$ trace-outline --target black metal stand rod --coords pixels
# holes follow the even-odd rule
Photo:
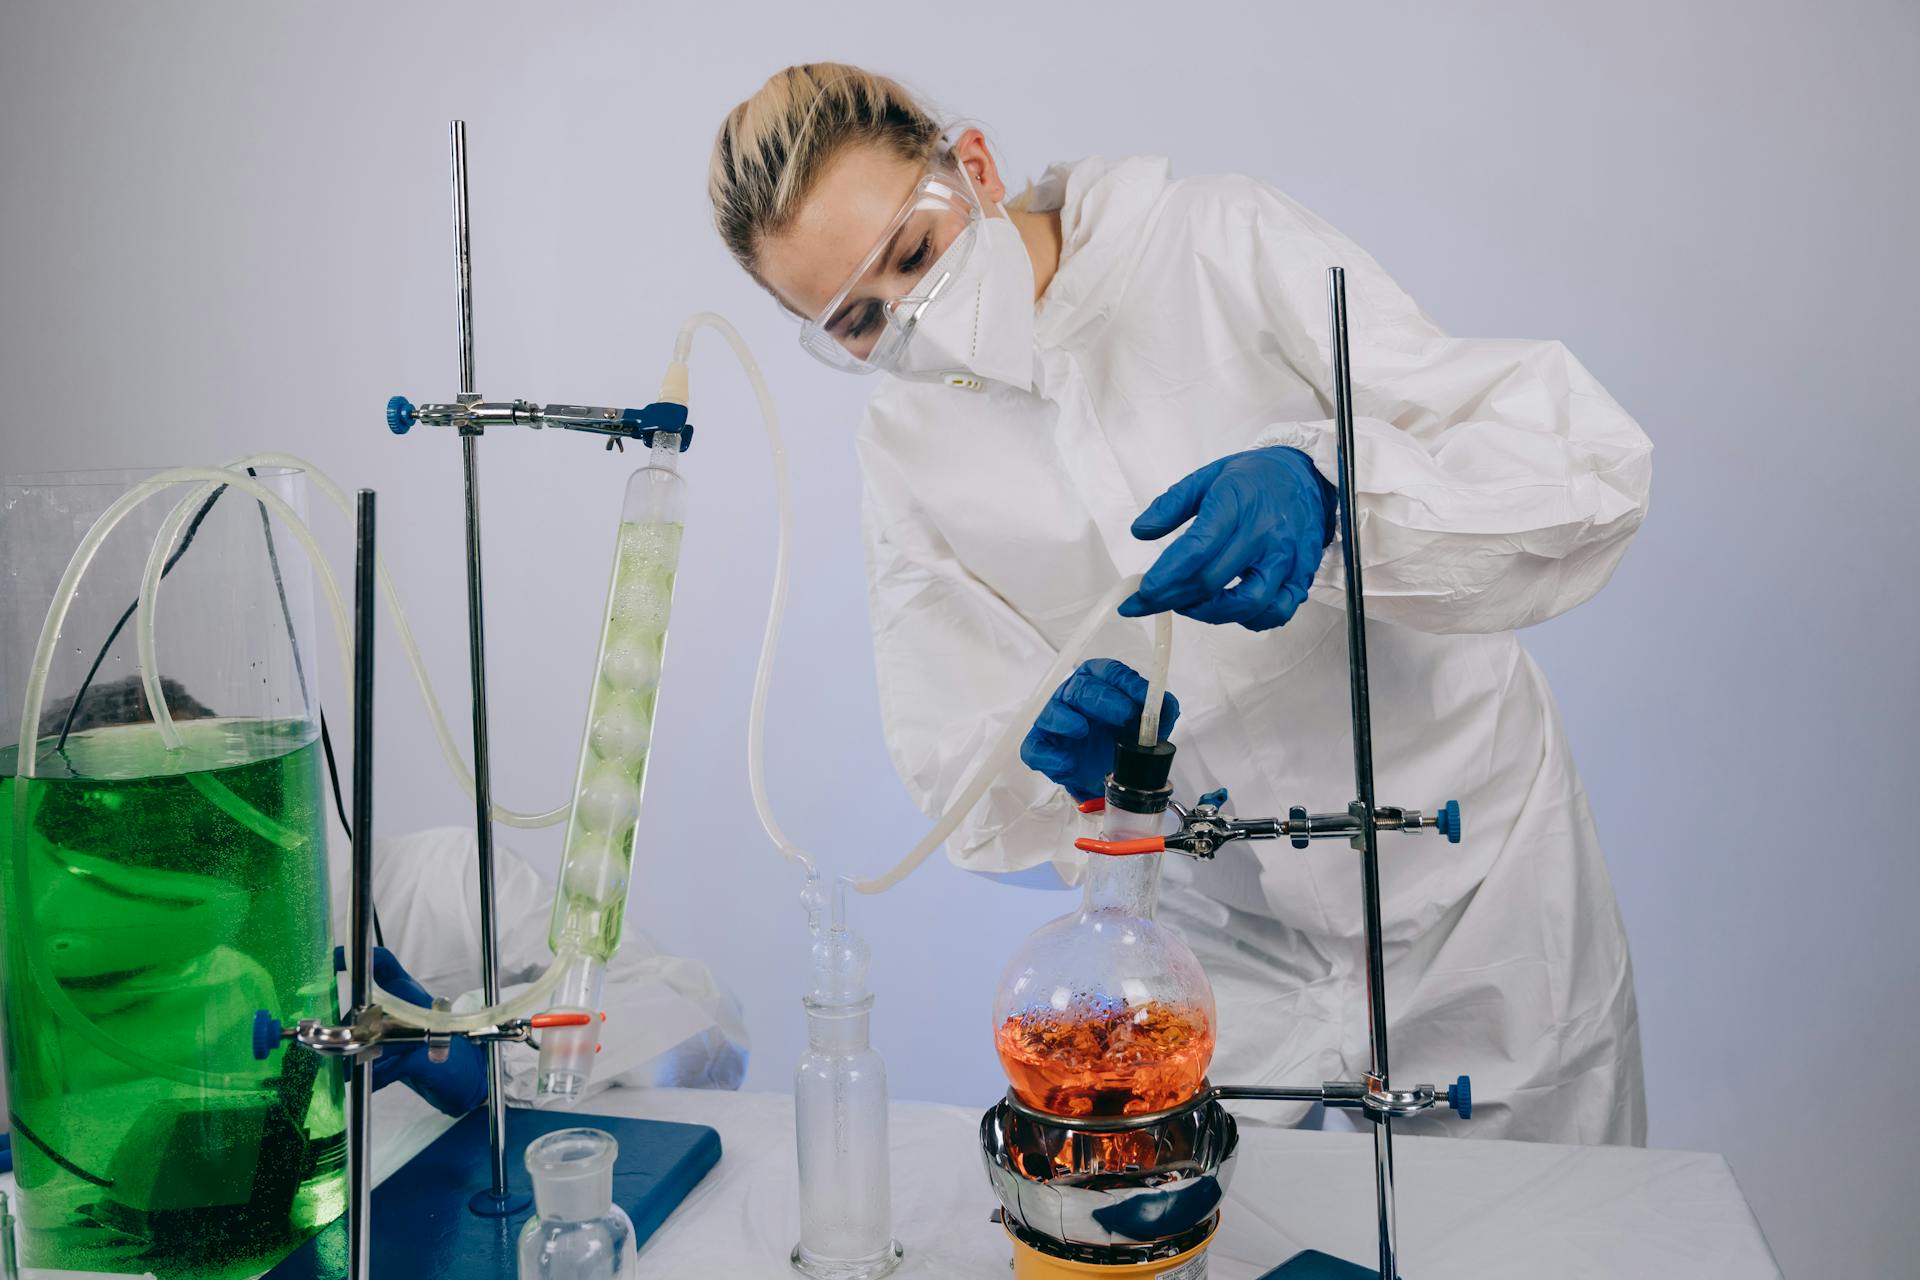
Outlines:
[[[351,1019],[372,1003],[373,934],[372,929],[372,895],[376,502],[373,491],[362,489],[357,494],[354,615],[352,805],[349,975]],[[351,1280],[370,1280],[370,1237],[372,1057],[349,1059],[349,1271]]]
[[[1382,1090],[1390,1088],[1381,899],[1371,733],[1362,562],[1354,503],[1357,492],[1350,355],[1344,270],[1333,266],[1328,273],[1330,340],[1339,471],[1339,524],[1343,554],[1356,796],[1354,814],[1360,829],[1353,842],[1361,855],[1363,907],[1371,1061],[1370,1086]],[[1376,1117],[1374,1137],[1381,1280],[1397,1280],[1393,1164],[1390,1117]]]
[[[500,1001],[497,961],[496,892],[492,821],[479,485],[476,432],[462,432],[462,448],[465,518],[465,559],[468,614],[482,983],[484,998],[490,1007]],[[453,211],[458,292],[460,398],[465,403],[478,398],[474,360],[471,252],[465,124],[457,120],[450,125]],[[505,1099],[498,1045],[489,1043],[484,1046],[487,1064],[491,1193],[496,1197],[506,1196]]]

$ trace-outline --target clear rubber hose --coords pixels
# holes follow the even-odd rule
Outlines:
[[[969,782],[926,836],[895,866],[879,876],[852,881],[855,889],[868,895],[890,889],[918,868],[954,831],[1004,769],[1013,762],[1026,733],[1056,689],[1081,661],[1101,627],[1105,625],[1123,600],[1139,587],[1139,575],[1130,575],[1120,580],[1086,615],[1027,699],[1013,716],[1003,734],[971,776]]]
[[[771,809],[765,786],[765,707],[788,595],[792,525],[791,483],[777,411],[770,390],[744,339],[730,323],[714,312],[691,315],[682,326],[675,347],[669,379],[683,378],[694,334],[703,327],[712,329],[726,340],[754,391],[762,416],[774,474],[778,528],[771,598],[757,663],[748,726],[748,772],[753,803],[765,833],[782,856],[802,869],[810,881],[818,876],[814,860],[787,836]],[[810,905],[809,915],[818,914]]]
[[[1168,612],[1157,615],[1155,619],[1155,640],[1148,687],[1143,708],[1137,745],[1143,748],[1155,747],[1160,740],[1160,721],[1171,658],[1174,614]]]
[[[140,673],[161,737],[170,746],[178,745],[178,733],[159,690],[159,669],[154,650],[154,609],[161,573],[171,548],[191,514],[216,486],[210,483],[185,497],[169,516],[155,540],[143,574],[136,623]],[[462,789],[471,799],[475,788],[473,775],[456,743],[436,693],[400,594],[383,556],[376,552],[376,574],[403,654],[412,673],[444,760]],[[224,465],[228,472],[244,473],[248,467],[277,466],[301,470],[347,521],[353,518],[353,503],[347,492],[311,462],[293,455],[268,452],[245,455]],[[495,821],[520,829],[536,829],[564,822],[571,813],[571,802],[545,812],[521,812],[495,802],[491,809]],[[332,581],[329,568],[322,561],[315,566],[327,581]],[[349,665],[345,679],[352,680]]]

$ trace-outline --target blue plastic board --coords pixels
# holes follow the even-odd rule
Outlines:
[[[1340,1259],[1316,1250],[1306,1250],[1295,1255],[1280,1266],[1266,1273],[1259,1280],[1378,1280],[1378,1270]]]
[[[373,1191],[371,1248],[374,1276],[403,1280],[437,1280],[442,1277],[478,1280],[515,1280],[514,1244],[532,1209],[504,1218],[484,1218],[469,1211],[468,1199],[489,1181],[486,1114],[483,1108],[469,1114]],[[721,1158],[720,1136],[712,1128],[678,1123],[508,1108],[506,1150],[510,1188],[531,1194],[523,1159],[528,1144],[547,1132],[574,1127],[594,1127],[612,1134],[619,1143],[613,1198],[631,1215],[638,1243],[644,1243]],[[345,1275],[346,1238],[343,1223],[336,1223],[299,1249],[268,1274],[269,1280],[337,1280]]]

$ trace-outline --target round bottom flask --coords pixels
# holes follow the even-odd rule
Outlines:
[[[1088,857],[1081,907],[1030,934],[1006,967],[993,1009],[996,1049],[1016,1099],[1037,1111],[1070,1119],[1119,1117],[1164,1111],[1193,1098],[1203,1087],[1215,1043],[1215,1007],[1211,986],[1187,943],[1154,919],[1163,853]],[[1108,840],[1125,840],[1161,834],[1170,792],[1165,781],[1174,748],[1163,742],[1156,750],[1122,747],[1108,788],[1105,829]]]
[[[1035,930],[1012,956],[994,1003],[994,1035],[1011,1091],[981,1119],[982,1152],[1012,1246],[1014,1280],[1066,1280],[1070,1277],[1202,1280],[1238,1144],[1234,1120],[1205,1089],[1215,1038],[1215,1004],[1208,979],[1185,941],[1153,919],[1163,853],[1090,856],[1080,908]],[[1172,793],[1166,784],[1174,749],[1164,742],[1148,749],[1122,743],[1107,787],[1104,829],[1109,841],[1140,841],[1161,834]]]
[[[636,1275],[634,1227],[625,1211],[612,1203],[613,1167],[619,1150],[616,1141],[604,1131],[587,1128],[560,1130],[537,1139],[526,1149],[525,1162],[533,1182],[536,1215],[523,1227],[518,1244],[518,1280],[623,1280]]]

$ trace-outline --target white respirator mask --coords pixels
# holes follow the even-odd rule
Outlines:
[[[861,373],[883,370],[903,378],[981,390],[991,381],[1023,390],[1031,389],[1035,351],[1033,266],[1017,229],[999,206],[989,215],[968,172],[943,155],[930,166],[875,247],[819,315],[802,323],[801,345],[834,368]]]

